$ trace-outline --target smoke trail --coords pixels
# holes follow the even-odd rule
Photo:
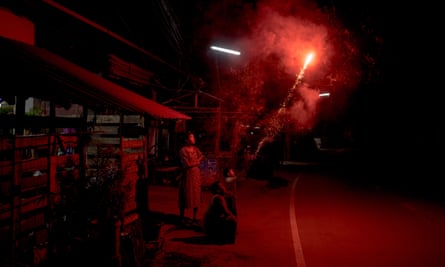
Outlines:
[[[313,55],[311,52],[307,57],[304,64],[302,69],[297,75],[295,82],[289,90],[287,95],[285,99],[276,113],[274,113],[272,117],[268,120],[266,124],[265,135],[261,140],[258,145],[257,149],[254,155],[256,159],[258,154],[266,143],[273,140],[283,129],[284,126],[287,121],[287,108],[292,102],[295,97],[294,93],[303,80],[305,70],[313,57]]]

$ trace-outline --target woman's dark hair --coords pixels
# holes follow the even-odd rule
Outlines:
[[[190,135],[194,135],[194,132],[190,131],[187,131],[185,135],[184,136],[184,141],[187,142]]]
[[[189,141],[188,140],[188,139],[191,134],[195,134],[193,132],[189,131],[186,132],[181,134],[180,141],[181,139],[180,143],[181,141],[181,145],[187,145]]]

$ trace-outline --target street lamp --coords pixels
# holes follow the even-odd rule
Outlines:
[[[221,101],[218,108],[218,114],[216,136],[216,142],[215,153],[217,157],[218,157],[220,153],[221,133],[222,120]],[[241,55],[241,52],[235,50],[222,47],[213,45],[209,47],[211,48],[210,49],[217,52],[221,52],[226,54],[238,56]],[[218,59],[219,58],[215,57],[216,79],[217,79],[216,83],[217,83],[218,90],[220,90],[220,79],[219,66]]]
[[[217,46],[211,46],[210,49],[221,52],[229,54],[231,54],[239,56],[241,53],[241,52],[234,50],[221,47]]]
[[[241,52],[236,50],[231,49],[218,46],[214,45],[212,45],[211,47],[210,45],[210,49],[215,51],[231,55],[235,55],[237,56],[241,55]],[[215,61],[217,84],[218,89],[220,89],[220,74],[218,58],[216,57],[215,56]]]

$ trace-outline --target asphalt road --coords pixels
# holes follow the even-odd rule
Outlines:
[[[443,204],[416,195],[354,181],[354,176],[347,178],[328,173],[301,173],[295,191],[295,212],[306,266],[312,267],[337,266],[358,266],[365,267],[369,266],[390,267],[400,266],[407,267],[436,267],[445,266],[445,209]]]
[[[350,172],[346,176],[339,172],[322,171],[295,166],[278,170],[273,181],[240,178],[238,186],[238,227],[236,244],[220,245],[208,243],[199,228],[182,228],[175,225],[173,220],[165,220],[162,249],[152,258],[145,261],[145,266],[269,266],[328,267],[339,266],[343,267],[372,266],[434,267],[445,266],[445,207],[440,203],[387,189],[361,181]],[[171,218],[177,216],[176,188],[169,186],[152,186],[149,190],[151,211],[163,213]],[[210,196],[209,192],[204,192],[204,203],[199,215],[201,215]]]

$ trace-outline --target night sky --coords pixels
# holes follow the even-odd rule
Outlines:
[[[424,162],[421,166],[435,165],[439,160],[434,153],[444,147],[444,131],[441,126],[443,110],[440,98],[440,62],[441,48],[438,9],[434,4],[426,3],[399,4],[381,0],[356,2],[332,0],[309,1],[236,0],[207,1],[155,0],[147,1],[125,0],[101,1],[57,0],[57,2],[102,25],[183,70],[187,74],[174,83],[176,90],[199,89],[225,99],[227,109],[250,115],[244,119],[252,123],[264,124],[270,114],[276,111],[294,83],[308,53],[314,53],[314,59],[308,66],[290,107],[294,130],[311,128],[326,131],[352,131],[356,141],[371,159],[390,165],[395,161],[411,163]],[[88,42],[98,33],[85,31],[84,26],[71,22],[61,28],[53,22],[64,18],[53,9],[50,16],[42,20],[53,25],[50,32],[41,35],[42,42],[52,36],[61,39],[72,39],[70,44],[53,41],[54,48],[77,59],[83,55],[85,61],[101,61],[96,55],[111,41],[106,38]],[[218,54],[208,48],[214,44],[242,51],[241,57],[234,57]],[[147,61],[138,54],[131,59],[144,68]],[[331,92],[329,99],[318,99],[318,92]],[[91,63],[92,68],[101,68]]]

